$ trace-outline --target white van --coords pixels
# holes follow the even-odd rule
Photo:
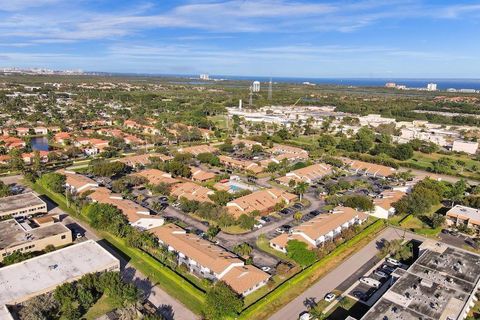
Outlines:
[[[373,287],[378,288],[381,286],[381,282],[372,278],[366,277],[362,277],[361,279],[360,277],[360,282]]]
[[[400,267],[401,265],[401,263],[397,260],[389,257],[389,258],[386,259],[387,262],[393,265],[398,266]]]

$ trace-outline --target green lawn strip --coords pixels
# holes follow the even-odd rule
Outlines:
[[[330,254],[290,279],[286,281],[276,289],[259,301],[246,309],[241,314],[239,319],[266,319],[279,309],[299,295],[316,282],[322,277],[337,266],[354,252],[368,243],[382,230],[387,226],[383,220],[377,220],[349,241],[340,245]]]
[[[185,279],[147,254],[137,249],[129,247],[125,244],[123,240],[103,231],[96,230],[98,234],[104,238],[118,250],[131,259],[129,262],[146,276],[147,276],[163,289],[170,295],[180,301],[195,313],[200,314],[202,309],[202,305],[205,301],[205,297],[204,293],[195,287]],[[77,213],[74,209],[67,207],[65,200],[61,195],[53,193],[41,185],[37,183],[30,186],[37,192],[41,194],[45,194],[57,203],[62,210],[71,214],[75,217],[87,223],[86,217]]]
[[[257,238],[256,244],[259,249],[277,257],[278,258],[283,261],[287,261],[291,263],[296,265],[296,262],[288,257],[287,255],[282,252],[281,252],[270,247],[269,242],[269,240],[265,237],[261,236]]]
[[[116,308],[111,300],[108,296],[104,295],[87,311],[87,312],[83,317],[84,319],[89,320],[94,320],[101,316],[106,314],[111,311],[112,311]]]

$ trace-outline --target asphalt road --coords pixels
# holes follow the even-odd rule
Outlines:
[[[304,302],[308,300],[321,301],[327,293],[332,291],[341,285],[349,275],[354,274],[376,256],[384,239],[390,241],[394,239],[400,239],[403,235],[407,239],[423,240],[423,237],[410,233],[401,231],[393,228],[386,228],[377,238],[373,240],[367,245],[358,251],[304,292],[269,318],[271,320],[297,319],[299,315],[306,310]]]

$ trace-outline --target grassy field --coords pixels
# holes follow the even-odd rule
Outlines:
[[[384,221],[377,220],[349,241],[337,247],[332,253],[285,282],[276,289],[259,301],[243,311],[238,319],[265,319],[269,317],[320,279],[336,267],[356,251],[360,248],[364,246],[376,237],[386,226]]]
[[[405,218],[399,223],[400,227],[411,230],[413,232],[429,237],[437,237],[438,233],[440,233],[442,229],[442,226],[435,228],[433,228],[423,221],[418,217],[410,215]],[[443,206],[440,204],[433,207],[429,212],[424,215],[429,218],[436,212],[440,210]]]
[[[124,240],[103,231],[96,230],[98,235],[104,238],[116,250],[126,257],[133,266],[140,271],[152,281],[170,295],[180,301],[195,313],[200,314],[205,300],[205,293],[194,286],[188,281],[167,267],[163,265],[147,254],[137,249],[132,248],[125,244]],[[53,193],[37,183],[31,186],[34,190],[40,194],[45,194],[58,204],[62,210],[83,221],[88,223],[87,218],[79,214],[73,209],[67,206],[64,199],[61,195]]]
[[[94,320],[103,315],[115,309],[115,307],[110,298],[105,295],[103,295],[88,311],[84,316],[83,318],[87,320]]]

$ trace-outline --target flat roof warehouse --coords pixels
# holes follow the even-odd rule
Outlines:
[[[120,266],[118,259],[117,259],[93,240],[88,241],[49,253],[12,265],[0,268],[0,319],[12,319],[7,309],[2,306],[9,305],[18,304],[38,295],[52,291],[59,285],[77,280],[86,274],[111,270],[109,271],[118,270]]]

